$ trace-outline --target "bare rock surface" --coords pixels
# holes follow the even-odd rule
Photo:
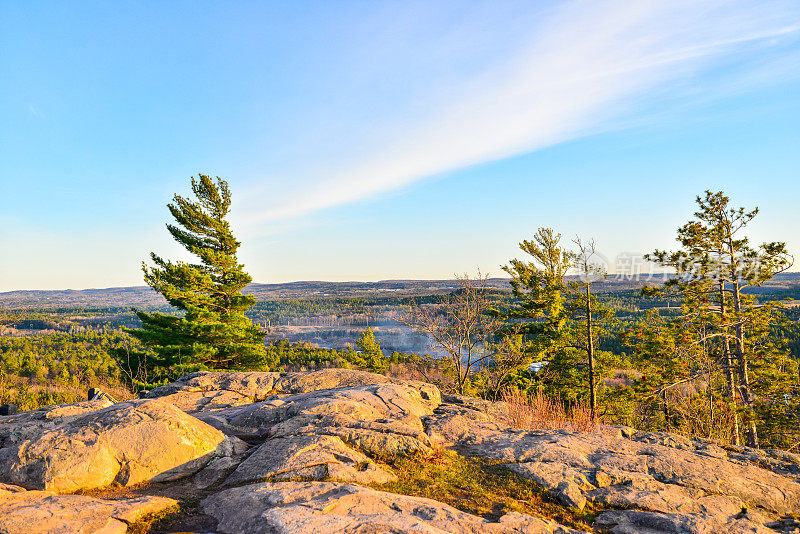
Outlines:
[[[85,414],[105,408],[113,404],[105,397],[101,399],[61,405],[54,405],[9,416],[0,416],[0,449],[6,448],[38,436],[45,431],[78,418]]]
[[[233,436],[226,436],[225,440],[218,446],[209,462],[198,472],[193,477],[192,481],[195,486],[199,488],[206,488],[215,484],[222,482],[236,466],[238,466],[252,451],[252,447],[245,442]]]
[[[148,488],[170,486],[204,496],[202,521],[219,522],[216,532],[533,532],[574,532],[552,521],[512,512],[493,520],[478,517],[430,499],[392,494],[368,487],[404,476],[380,462],[395,455],[422,453],[421,458],[441,447],[495,461],[546,490],[570,513],[597,512],[594,528],[615,534],[742,533],[791,532],[800,513],[800,455],[782,451],[737,447],[660,432],[643,432],[627,427],[605,427],[596,433],[555,430],[522,431],[509,426],[507,405],[468,397],[441,395],[435,386],[360,371],[327,369],[305,373],[197,372],[148,393],[151,398],[112,404],[107,400],[76,403],[0,417],[0,532],[123,532],[135,518],[175,502],[155,499]],[[113,499],[61,494],[108,486],[136,486]]]
[[[768,522],[762,515],[752,512],[739,510],[736,514],[731,514],[726,511],[717,511],[698,513],[659,513],[636,510],[613,510],[601,514],[594,523],[594,527],[602,529],[613,534],[715,534],[719,533],[732,534],[775,534],[776,530],[767,526]]]
[[[362,484],[383,483],[397,479],[394,475],[386,471],[365,455],[345,445],[340,438],[331,436],[298,436],[267,440],[241,464],[226,481],[226,485],[239,485],[244,483],[268,480],[287,480],[300,477],[318,480],[331,479]]]
[[[321,482],[279,482],[252,485],[229,489],[206,498],[202,503],[204,511],[218,520],[218,533],[223,534],[332,532],[353,533],[402,533],[409,532],[434,533],[495,533],[564,534],[576,532],[549,521],[517,513],[509,513],[494,522],[461,511],[433,500],[388,493],[352,484]]]
[[[187,412],[218,410],[261,401],[275,395],[296,394],[332,389],[356,387],[375,384],[412,384],[418,389],[437,403],[441,400],[437,387],[425,383],[400,380],[369,372],[343,369],[323,369],[317,371],[293,373],[259,372],[198,372],[187,375],[175,382],[155,389],[148,393],[148,398],[161,398]]]
[[[794,475],[800,467],[800,456],[785,452],[723,447],[705,440],[694,440],[668,433],[639,432],[626,428],[605,428],[598,432],[525,431],[508,428],[501,419],[478,407],[442,405],[428,421],[427,431],[433,440],[464,452],[506,462],[510,469],[542,486],[566,506],[581,509],[590,501],[603,508],[637,508],[641,511],[609,512],[598,517],[598,525],[614,532],[718,532],[722,525],[736,525],[732,532],[763,532],[767,522],[788,514],[800,515],[800,487]],[[741,516],[743,508],[749,510],[749,515]]]
[[[364,371],[341,369],[322,369],[316,371],[284,374],[276,383],[276,393],[297,394],[329,389],[350,388],[374,384],[395,383],[406,383],[406,381],[398,380],[382,375]]]
[[[494,403],[462,396],[448,395],[443,397],[443,403],[435,409],[433,415],[427,418],[426,432],[433,443],[443,446],[453,446],[463,443],[472,443],[485,438],[489,439],[497,433],[510,428],[505,418],[501,403]]]
[[[148,393],[147,398],[158,398],[175,406],[188,413],[204,410],[211,411],[252,403],[263,399],[274,393],[275,380],[280,377],[280,373],[268,372],[196,372],[185,376],[170,384],[154,389]]]
[[[81,495],[58,495],[48,491],[5,491],[0,486],[0,532],[11,534],[109,534],[126,533],[129,525],[146,515],[160,511],[177,504],[176,500],[170,498],[149,496],[130,499],[107,500]]]
[[[321,435],[336,436],[368,453],[380,455],[430,450],[431,442],[422,422],[439,404],[439,396],[427,387],[421,387],[416,384],[397,384],[388,382],[343,388],[326,389],[287,395],[276,395],[260,402],[216,411],[194,413],[195,416],[227,434],[247,439],[258,439],[304,435]]]
[[[0,450],[0,481],[16,484],[27,488],[66,492],[103,487],[115,482],[124,486],[142,482],[174,479],[193,473],[203,467],[211,458],[225,438],[224,434],[168,404],[155,400],[138,400],[120,403],[70,419],[29,439],[14,443]]]

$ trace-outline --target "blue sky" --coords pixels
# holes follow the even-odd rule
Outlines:
[[[613,268],[616,256],[672,247],[675,229],[693,213],[693,198],[707,188],[726,190],[736,203],[763,210],[751,229],[754,240],[785,240],[796,256],[800,251],[800,5],[795,1],[666,1],[626,2],[135,2],[0,2],[0,290],[141,285],[140,263],[153,250],[169,258],[185,258],[164,229],[172,193],[187,193],[189,176],[201,172],[228,178],[234,194],[233,224],[243,243],[239,257],[257,282],[444,277],[478,268],[495,276],[539,226],[552,226],[567,236],[593,237]]]

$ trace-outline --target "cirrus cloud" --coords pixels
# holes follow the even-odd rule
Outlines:
[[[613,129],[649,109],[662,111],[676,101],[713,98],[715,94],[732,90],[726,80],[737,80],[742,89],[772,82],[795,72],[799,62],[800,6],[794,2],[645,1],[571,1],[549,9],[534,10],[530,5],[503,10],[481,10],[458,17],[446,31],[426,33],[405,18],[402,26],[390,28],[399,48],[415,39],[407,57],[392,55],[396,70],[379,52],[359,58],[362,69],[373,63],[380,78],[359,78],[358,92],[373,98],[386,86],[409,85],[408,97],[393,89],[385,102],[370,109],[369,127],[343,119],[329,134],[337,150],[325,147],[326,158],[316,159],[314,143],[303,147],[309,157],[270,181],[256,179],[242,201],[239,222],[250,228],[271,226],[316,211],[382,195],[416,181],[448,171],[529,152],[580,137]],[[417,62],[420,66],[420,76],[408,79]],[[419,53],[428,49],[433,58]]]

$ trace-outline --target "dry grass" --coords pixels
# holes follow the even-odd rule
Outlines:
[[[47,381],[43,383],[25,377],[13,376],[6,376],[0,380],[0,404],[11,403],[15,404],[19,411],[33,410],[55,404],[64,404],[87,400],[88,387],[83,385],[69,385],[61,384],[55,381]],[[134,398],[133,393],[125,387],[118,384],[112,386],[101,381],[97,381],[95,386],[108,394],[118,401],[124,401]]]
[[[732,443],[732,431],[736,417],[736,410],[725,398],[715,398],[712,404],[706,395],[687,395],[685,390],[668,390],[658,402],[640,403],[635,409],[633,427],[657,431],[661,430],[680,434],[690,438],[701,437],[724,443]]]
[[[129,525],[127,532],[137,534],[162,534],[182,532],[214,532],[217,522],[213,517],[204,514],[200,505],[201,501],[220,489],[216,487],[200,489],[193,485],[190,479],[182,479],[177,481],[158,483],[142,483],[132,486],[125,487],[114,484],[106,487],[87,490],[79,490],[76,494],[84,495],[107,500],[128,499],[143,496],[158,496],[171,498],[177,500],[178,504],[161,511],[146,515]]]
[[[508,512],[517,512],[549,519],[584,532],[594,532],[590,527],[598,511],[591,503],[581,512],[563,506],[536,484],[508,470],[502,462],[476,457],[463,456],[453,451],[437,450],[430,456],[418,455],[398,456],[388,460],[388,467],[398,476],[398,480],[388,483],[371,485],[377,489],[394,493],[433,499],[463,511],[495,521]]]
[[[527,430],[560,430],[596,432],[601,428],[600,422],[596,417],[592,417],[589,407],[583,403],[579,403],[566,410],[563,404],[549,398],[538,392],[530,396],[522,394],[517,389],[503,391],[502,400],[506,408],[506,416],[509,424],[515,428]]]

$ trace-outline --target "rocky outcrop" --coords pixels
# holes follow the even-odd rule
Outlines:
[[[731,525],[731,532],[758,532],[770,530],[766,525],[787,514],[800,514],[800,486],[796,478],[800,457],[783,451],[762,451],[740,447],[722,447],[713,443],[665,433],[638,432],[626,427],[602,428],[599,432],[527,431],[512,429],[484,405],[443,405],[427,422],[427,430],[432,440],[470,454],[505,462],[508,468],[547,490],[565,506],[580,510],[589,502],[602,509],[618,509],[598,515],[596,526],[617,533],[639,532],[656,533],[692,533],[719,532],[722,525]]]
[[[205,499],[202,504],[204,511],[219,520],[219,532],[243,534],[321,532],[371,532],[402,533],[406,532],[468,534],[493,533],[561,534],[577,533],[553,522],[518,513],[508,513],[495,522],[463,512],[434,500],[388,493],[352,484],[317,482],[283,482],[252,485],[226,490]]]
[[[246,439],[259,439],[305,435],[320,435],[337,436],[367,453],[378,455],[430,450],[432,444],[424,428],[423,419],[433,414],[433,410],[439,405],[439,396],[426,387],[409,384],[379,383],[352,387],[318,390],[296,394],[271,396],[263,401],[221,410],[193,412],[193,415],[227,434]]]
[[[224,482],[227,486],[266,480],[288,480],[294,478],[302,478],[318,480],[332,479],[363,484],[383,483],[396,479],[394,475],[386,471],[365,455],[345,445],[340,438],[331,436],[298,436],[272,439],[266,441],[238,466],[231,476]]]
[[[550,493],[564,508],[566,516],[591,510],[595,529],[620,534],[790,532],[800,524],[790,517],[800,514],[800,456],[786,452],[735,447],[663,433],[640,432],[626,427],[612,427],[590,432],[514,430],[507,423],[504,404],[457,396],[441,396],[435,386],[358,371],[328,369],[306,373],[194,373],[149,393],[150,398],[111,405],[108,399],[53,407],[0,418],[0,532],[48,531],[57,532],[123,532],[137,517],[175,502],[153,497],[149,489],[178,484],[186,496],[203,496],[201,509],[218,534],[250,532],[574,532],[548,519],[512,512],[481,518],[434,500],[385,492],[383,485],[404,475],[383,462],[399,455],[414,454],[424,459],[441,447],[499,464]],[[137,485],[136,498],[101,499],[84,495],[62,495],[82,489]]]
[[[393,384],[412,385],[418,389],[422,395],[440,401],[439,390],[434,386],[421,382],[403,381],[372,373],[354,370],[336,369],[326,369],[303,373],[247,372],[196,372],[185,376],[173,383],[155,389],[148,393],[148,398],[159,398],[176,406],[189,413],[201,411],[214,411],[241,405],[255,403],[277,395],[309,393],[316,391],[357,387],[376,384]]]
[[[8,448],[23,442],[32,438],[36,438],[44,432],[78,418],[85,414],[93,412],[112,405],[111,401],[106,398],[63,405],[55,405],[10,416],[0,417],[0,450]]]
[[[225,438],[224,434],[169,404],[155,400],[138,400],[117,404],[65,420],[59,424],[25,440],[18,440],[0,450],[0,480],[20,485],[26,488],[67,492],[102,487],[115,483],[125,486],[147,481],[161,481],[179,478],[192,474],[202,468],[211,458]],[[19,433],[29,432],[21,429]]]
[[[0,485],[0,532],[20,534],[119,534],[127,532],[128,526],[148,514],[158,512],[176,505],[177,501],[169,498],[152,496],[140,497],[129,499],[107,500],[81,495],[58,495],[48,491],[26,491],[22,488],[16,488]]]

